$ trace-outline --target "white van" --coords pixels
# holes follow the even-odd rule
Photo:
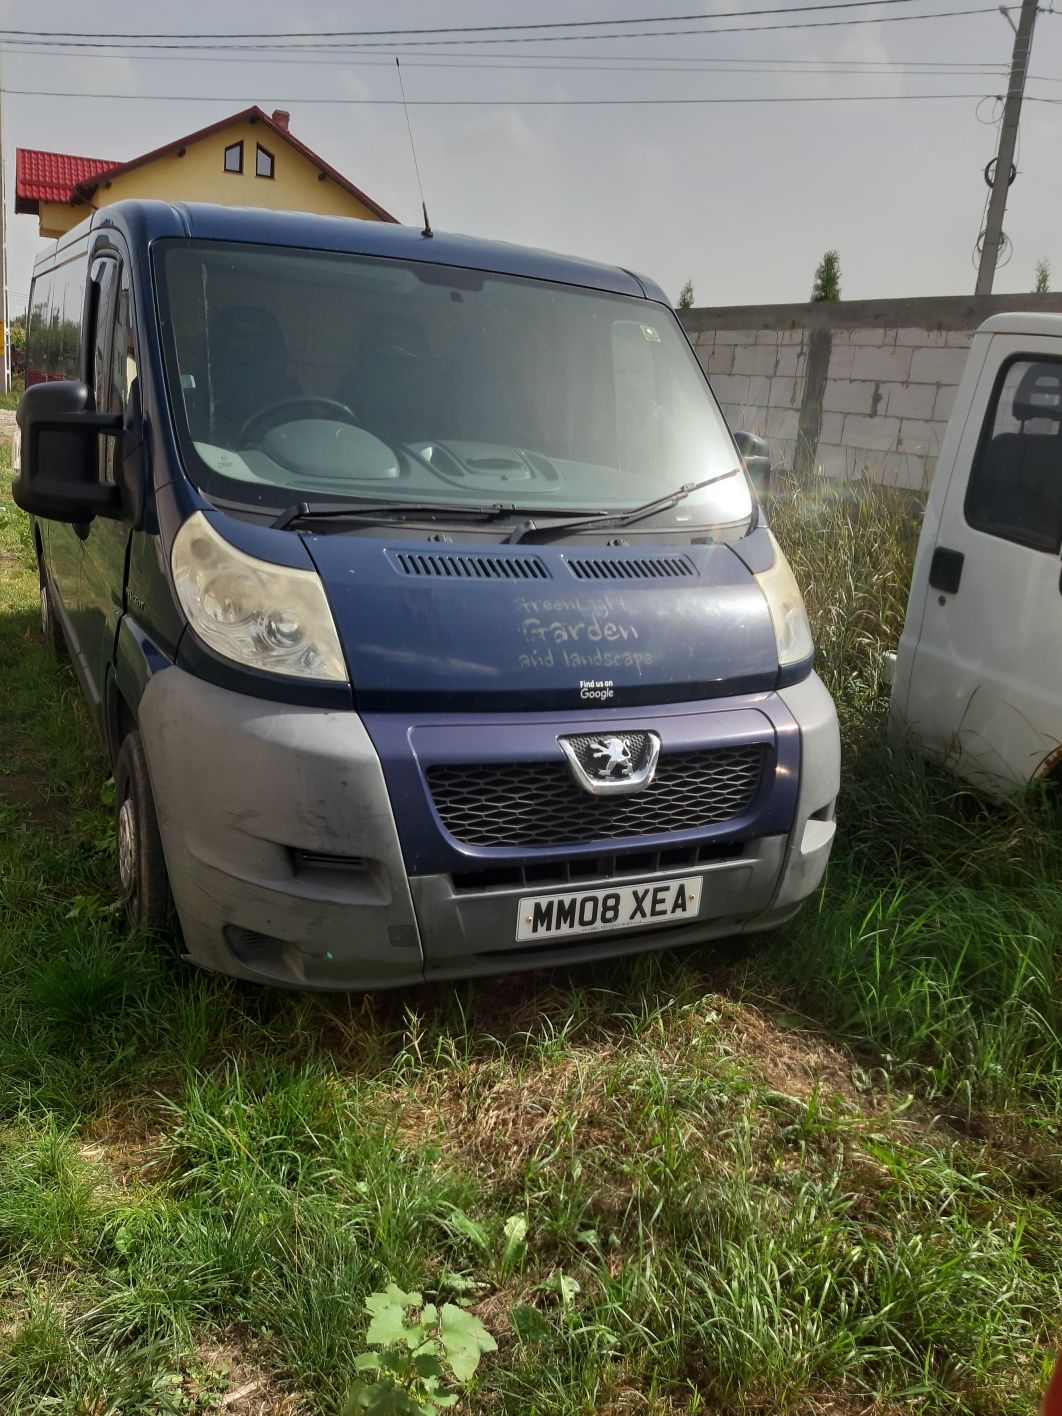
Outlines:
[[[1062,777],[1062,585],[1059,578],[1062,541],[1062,315],[1014,313],[994,316],[981,325],[974,339],[933,478],[917,555],[905,624],[894,669],[891,715],[893,727],[974,784],[1008,792],[1035,780]]]

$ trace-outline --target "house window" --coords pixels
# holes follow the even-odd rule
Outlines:
[[[243,141],[225,147],[224,154],[224,168],[226,172],[239,174],[243,172]]]
[[[274,156],[260,145],[257,145],[256,160],[256,176],[272,180],[274,176]]]

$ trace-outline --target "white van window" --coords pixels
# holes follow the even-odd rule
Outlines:
[[[667,525],[746,529],[753,509],[750,490],[722,416],[671,310],[656,303],[593,289],[419,262],[195,241],[162,244],[157,269],[169,386],[190,473],[204,491],[282,510],[295,499],[411,500],[462,506],[500,504],[519,513],[623,511],[681,487],[719,476],[722,480],[667,510]]]
[[[968,484],[965,505],[965,517],[973,528],[1041,551],[1057,554],[1062,546],[1062,361],[1020,358],[1007,363],[1000,376]]]

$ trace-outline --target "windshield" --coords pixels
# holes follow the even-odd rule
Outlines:
[[[514,514],[622,513],[686,484],[731,474],[647,520],[660,527],[743,526],[752,514],[751,494],[728,431],[671,311],[649,301],[541,281],[426,263],[227,243],[162,242],[156,260],[169,385],[189,474],[206,495],[277,512],[301,502],[341,502],[512,508]]]

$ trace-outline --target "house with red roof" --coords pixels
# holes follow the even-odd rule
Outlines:
[[[277,109],[270,115],[256,105],[138,157],[120,162],[23,148],[16,150],[15,211],[38,216],[41,237],[57,238],[104,205],[127,198],[191,201],[270,208],[393,222],[397,219],[290,132],[288,112]]]

